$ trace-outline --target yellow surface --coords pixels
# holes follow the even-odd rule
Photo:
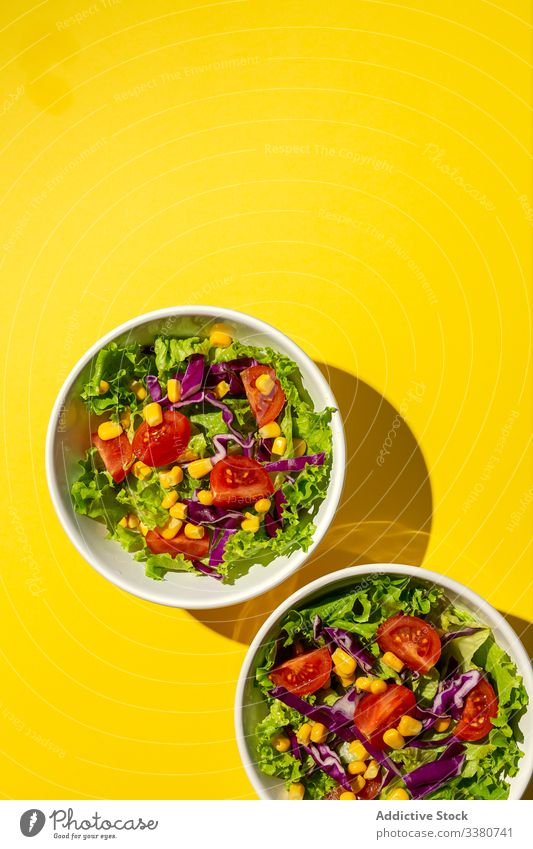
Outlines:
[[[0,682],[1,760],[0,791],[5,797],[116,797],[121,798],[254,797],[234,743],[232,708],[236,679],[249,640],[269,609],[298,584],[320,571],[384,556],[423,564],[465,582],[511,616],[520,631],[532,616],[530,540],[532,491],[527,472],[531,417],[527,399],[530,344],[527,289],[533,200],[530,195],[529,4],[518,0],[293,2],[202,2],[94,0],[61,2],[14,0],[0,11],[2,105],[0,109],[2,328],[6,341],[2,386],[4,432]],[[43,447],[49,411],[67,371],[99,336],[138,313],[187,301],[231,306],[273,322],[327,366],[347,419],[351,460],[346,503],[318,559],[279,591],[240,609],[202,615],[145,604],[108,584],[75,553],[52,510],[44,477]]]

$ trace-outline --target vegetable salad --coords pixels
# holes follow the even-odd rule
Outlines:
[[[107,344],[97,355],[90,378],[80,394],[89,411],[92,444],[81,463],[81,473],[70,489],[76,512],[106,524],[108,536],[145,564],[146,576],[161,581],[168,571],[188,571],[231,583],[251,567],[310,546],[315,528],[313,518],[327,492],[332,458],[331,407],[317,413],[303,385],[298,367],[290,358],[271,349],[245,345],[232,338],[225,327],[214,327],[208,338],[158,336],[152,346]]]
[[[359,800],[364,799],[505,799],[508,795],[507,778],[516,775],[521,754],[518,724],[529,699],[515,665],[496,641],[491,630],[468,611],[449,602],[442,588],[407,577],[383,574],[368,577],[347,591],[330,595],[309,608],[290,610],[282,620],[279,637],[262,649],[254,680],[268,712],[255,729],[256,762],[262,773],[284,780],[289,799]]]

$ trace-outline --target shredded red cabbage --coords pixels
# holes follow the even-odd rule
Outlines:
[[[437,760],[419,767],[404,775],[403,779],[413,799],[421,799],[438,789],[448,780],[460,774],[465,760],[464,746],[454,741]]]
[[[211,577],[217,580],[222,580],[223,576],[214,569],[209,566],[205,565],[198,560],[194,560],[193,562],[196,569],[202,573]]]
[[[200,354],[195,354],[190,357],[185,373],[181,382],[181,400],[187,399],[187,398],[200,390],[202,386],[204,377],[204,356]]]
[[[416,708],[416,717],[423,721],[424,730],[428,730],[438,718],[444,715],[451,715],[453,719],[459,719],[462,713],[466,696],[478,684],[482,677],[481,673],[477,668],[463,673],[459,672],[444,679],[440,682],[432,704],[428,709]]]
[[[302,471],[306,465],[323,465],[325,458],[325,451],[317,454],[304,456],[296,458],[289,458],[267,463],[264,467],[266,471],[271,472],[296,471],[294,472]]]
[[[147,387],[153,402],[161,403],[162,398],[162,391],[159,382],[158,378],[154,375],[150,374],[146,376],[146,381]]]
[[[223,561],[224,552],[226,544],[231,535],[237,531],[234,529],[226,528],[219,536],[217,540],[214,544],[210,552],[209,565],[213,567],[219,566]]]
[[[198,500],[190,499],[184,499],[183,502],[187,507],[187,519],[193,524],[215,526],[219,528],[230,529],[237,529],[242,521],[243,517],[242,513],[231,509],[227,510],[213,506],[206,506],[201,504]]]

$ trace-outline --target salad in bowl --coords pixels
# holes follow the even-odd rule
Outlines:
[[[263,333],[244,337],[238,321],[201,319],[177,327],[156,323],[155,332],[115,336],[100,346],[70,388],[71,406],[79,423],[78,436],[68,442],[69,457],[77,450],[77,470],[70,469],[68,487],[75,514],[105,528],[107,540],[124,550],[150,582],[166,582],[172,575],[183,574],[231,587],[251,570],[306,553],[316,539],[317,517],[328,492],[334,456],[334,418],[338,415],[332,402],[317,409],[301,372],[303,353],[294,358]],[[288,573],[281,568],[278,581]]]
[[[506,799],[524,754],[522,722],[529,697],[517,663],[481,612],[442,585],[442,579],[428,580],[426,571],[407,567],[412,574],[402,573],[402,567],[390,567],[387,573],[375,566],[372,572],[340,581],[331,575],[333,585],[313,594],[311,602],[287,603],[254,646],[241,685],[237,714],[241,751],[255,783],[267,798],[338,800]],[[516,650],[523,661],[523,650],[511,631]]]

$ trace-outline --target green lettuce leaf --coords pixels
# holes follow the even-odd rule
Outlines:
[[[131,388],[132,381],[143,381],[148,373],[153,370],[153,357],[145,353],[138,344],[122,345],[112,342],[107,345],[98,353],[91,373],[90,380],[86,382],[80,394],[90,412],[99,415],[109,412],[115,416],[127,408],[135,411],[140,407],[140,403]],[[109,388],[104,394],[100,394],[100,383],[103,379],[109,384]]]
[[[164,337],[157,337],[154,344],[155,363],[160,379],[165,382],[170,372],[176,371],[187,358],[194,354],[200,354],[207,355],[210,349],[210,343],[209,338],[200,339],[199,337],[193,337],[185,339]]]

